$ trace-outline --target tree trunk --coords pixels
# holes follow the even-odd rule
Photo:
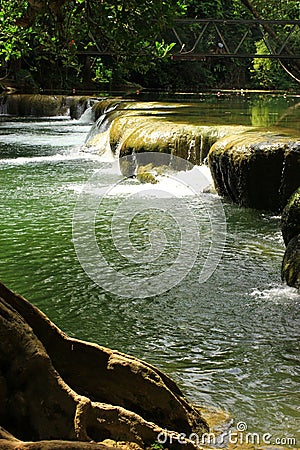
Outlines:
[[[201,435],[208,427],[198,411],[188,403],[179,389],[168,377],[155,368],[137,359],[97,345],[70,338],[61,331],[42,313],[27,301],[0,284],[0,423],[12,436],[0,430],[0,449],[9,448],[43,449],[78,448],[72,443],[64,441],[96,442],[88,447],[92,449],[104,448],[99,443],[106,439],[135,443],[143,449],[155,442],[159,433],[164,432],[170,437],[171,448],[182,448],[179,435],[164,430],[171,430],[188,435],[194,431]],[[14,440],[13,436],[26,441],[52,441],[50,442],[24,444]],[[191,442],[186,441],[185,449],[195,449]],[[79,448],[86,448],[81,443]]]

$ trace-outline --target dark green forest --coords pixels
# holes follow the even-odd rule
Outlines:
[[[173,26],[187,47],[198,38],[203,23],[191,23],[187,26],[178,24],[178,19],[211,19],[300,20],[300,5],[298,0],[177,0],[151,0],[144,2],[137,0],[0,0],[0,83],[3,90],[13,88],[21,92],[78,91],[98,92],[133,86],[168,91],[199,91],[207,89],[275,89],[294,90],[299,87],[300,71],[300,59],[292,59],[280,61],[268,58],[228,58],[216,57],[220,35],[212,26],[197,44],[197,51],[213,54],[196,61],[181,61],[171,56],[180,51],[180,45],[173,30]],[[257,54],[268,54],[266,42],[254,29],[248,35],[244,23],[224,27],[221,34],[229,42],[237,42],[246,33],[246,37],[242,43],[244,53]],[[275,49],[285,42],[285,50],[293,54],[300,48],[300,35],[299,26],[294,28],[287,40],[286,35],[293,25],[286,25],[275,31],[266,27],[262,32]],[[100,49],[101,55],[96,54]]]

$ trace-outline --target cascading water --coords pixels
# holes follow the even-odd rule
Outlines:
[[[280,268],[284,247],[280,230],[280,216],[234,206],[211,194],[203,194],[203,185],[195,186],[193,180],[210,177],[194,166],[192,172],[159,176],[157,185],[141,185],[136,179],[124,180],[119,172],[117,162],[105,160],[103,156],[92,153],[84,143],[91,127],[88,123],[66,118],[37,120],[2,117],[0,121],[0,170],[1,204],[0,242],[1,249],[0,277],[3,282],[39,306],[55,323],[72,336],[93,341],[142,358],[158,366],[173,377],[192,401],[215,406],[230,411],[238,422],[246,422],[249,432],[272,434],[272,443],[277,438],[297,437],[300,401],[298,395],[299,357],[299,292],[280,284]],[[89,268],[97,267],[91,248],[85,245],[93,231],[98,250],[114,270],[121,272],[123,278],[107,278],[111,272],[99,272],[100,286],[86,274],[79,262],[74,247],[78,227],[74,230],[74,216],[82,231],[84,254],[80,255]],[[202,284],[198,280],[206,259],[218,253],[221,258],[212,275]],[[188,269],[184,277],[165,290],[160,274],[170,275],[176,261],[179,274]],[[143,277],[153,280],[149,285],[149,296],[137,296],[137,285]],[[111,111],[101,123],[107,132],[117,111]],[[249,107],[244,103],[239,111],[232,110],[231,116],[239,117]],[[130,200],[133,212],[129,222],[125,203]],[[122,282],[131,277],[131,296]],[[187,107],[176,120],[188,121]],[[218,121],[228,120],[228,114],[222,114]],[[211,245],[214,234],[218,236],[215,246]],[[179,115],[178,109],[174,108],[173,115]],[[224,104],[223,112],[231,107]],[[199,107],[199,117],[204,111]]]

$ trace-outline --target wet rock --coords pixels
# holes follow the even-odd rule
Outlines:
[[[71,119],[79,119],[83,114],[90,106],[90,99],[87,97],[78,97],[74,98],[70,106],[70,115]]]
[[[285,253],[282,264],[281,273],[282,280],[292,287],[300,288],[300,186],[293,195],[292,195],[283,211],[281,223],[282,233],[284,241],[287,247]],[[300,179],[297,183],[300,184]]]
[[[28,116],[43,117],[48,117],[60,115],[64,115],[68,113],[68,103],[65,96],[57,95],[52,95],[54,96],[37,94],[15,94],[4,96],[2,102],[2,107],[5,108],[6,114],[22,117]]]
[[[285,157],[283,169],[280,189],[281,207],[284,208],[292,194],[296,191],[300,185],[300,142],[295,142],[295,143],[290,145],[290,146],[285,152]]]
[[[95,98],[84,96],[80,97],[76,96],[75,97],[71,97],[70,110],[70,115],[71,119],[80,119],[80,118],[88,108],[93,107],[93,106],[98,104],[99,100]]]
[[[217,140],[230,133],[234,132],[238,133],[244,131],[246,127],[221,126],[217,127],[213,126],[184,124],[185,123],[175,123],[155,117],[145,117],[137,115],[131,111],[126,114],[114,118],[110,132],[110,145],[113,152],[120,157],[125,157],[134,153],[148,153],[146,152],[158,153],[158,152],[176,156],[198,165],[203,163],[211,147]]]
[[[208,161],[212,174],[217,192],[222,196],[226,197],[238,205],[262,210],[279,211],[283,206],[297,185],[300,171],[299,142],[289,136],[280,135],[270,132],[263,132],[255,130],[250,132],[228,136],[216,142],[211,149],[208,156]]]
[[[98,102],[93,105],[93,111],[95,118],[96,121],[102,116],[107,113],[113,110],[114,110],[120,106],[127,104],[123,101],[122,103],[122,99],[118,98],[105,98],[98,101]]]
[[[164,153],[182,158],[194,164],[202,164],[212,145],[219,139],[229,134],[245,131],[249,127],[225,125],[221,126],[205,125],[194,123],[189,123],[189,119],[178,122],[168,118],[168,108],[174,109],[174,104],[132,102],[119,99],[103,99],[93,106],[93,111],[97,122],[91,135],[85,145],[99,146],[99,152],[103,153],[101,134],[109,130],[109,143],[112,151],[118,158],[126,157],[134,153]]]
[[[158,179],[156,178],[157,174],[153,169],[153,168],[152,164],[150,164],[146,166],[139,166],[138,168],[136,177],[140,183],[145,184],[149,183],[152,184],[156,184],[158,183]]]
[[[283,238],[286,245],[288,244],[291,239],[300,233],[300,187],[296,191],[290,198],[282,213],[281,226]],[[298,185],[300,185],[299,172],[298,173]]]
[[[288,286],[294,287],[300,289],[300,233],[291,239],[288,244],[285,253],[283,260],[282,265],[281,273],[282,281],[286,282]]]

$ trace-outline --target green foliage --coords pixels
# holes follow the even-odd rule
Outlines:
[[[64,2],[57,2],[53,0],[42,0],[38,3],[43,5],[42,10],[35,10],[34,21],[27,27],[19,26],[15,23],[26,15],[28,4],[26,0],[0,0],[0,78],[8,74],[12,75],[16,78],[16,74],[20,69],[28,71],[26,79],[34,78],[42,88],[59,89],[78,88],[93,83],[97,85],[127,79],[151,87],[178,89],[227,86],[236,87],[247,81],[249,61],[211,60],[187,63],[170,61],[170,53],[180,50],[171,31],[174,18],[179,17],[208,18],[254,18],[241,0],[153,0],[146,2],[139,0],[68,0]],[[251,0],[252,5],[263,18],[279,18],[294,19],[300,16],[299,0]],[[253,82],[257,85],[265,87],[286,87],[289,83],[277,63],[264,59],[254,61],[252,69]],[[199,51],[213,52],[219,37],[213,28],[199,44]],[[183,41],[187,48],[194,42],[201,31],[201,25],[193,24],[183,32]],[[245,32],[244,26],[240,25],[238,30],[225,27],[222,32],[226,40],[234,44],[237,36],[242,36]],[[100,48],[111,55],[106,57],[89,57],[83,54],[87,50],[96,50]],[[300,47],[300,33],[287,41],[290,48],[295,51]],[[255,52],[254,38],[252,41],[244,40],[243,51]],[[255,44],[260,52],[264,50],[262,41]]]
[[[31,50],[30,41],[30,37],[33,33],[32,29],[22,29],[16,25],[16,19],[22,16],[26,8],[27,1],[10,0],[12,1],[8,2],[5,0],[0,0],[0,58],[5,61],[8,61],[14,58],[18,59],[23,55],[28,55]]]
[[[176,44],[174,43],[169,44],[165,43],[164,39],[162,39],[162,42],[160,42],[156,41],[155,43],[157,56],[162,59],[166,59],[169,55],[172,49]]]
[[[263,88],[270,89],[288,89],[292,85],[291,81],[288,76],[284,73],[282,68],[277,60],[266,58],[255,58],[253,61],[253,67],[251,71],[253,75],[253,79]],[[256,49],[258,54],[268,54],[269,52],[263,40],[261,40],[256,43]]]
[[[94,67],[94,71],[95,75],[93,79],[93,81],[97,82],[98,83],[108,83],[112,81],[113,72],[112,69],[106,67],[103,63],[100,58],[98,58],[95,63]]]
[[[256,11],[260,14],[262,18],[267,19],[273,20],[280,19],[292,19],[299,20],[300,14],[300,4],[298,0],[252,0],[251,2]]]

